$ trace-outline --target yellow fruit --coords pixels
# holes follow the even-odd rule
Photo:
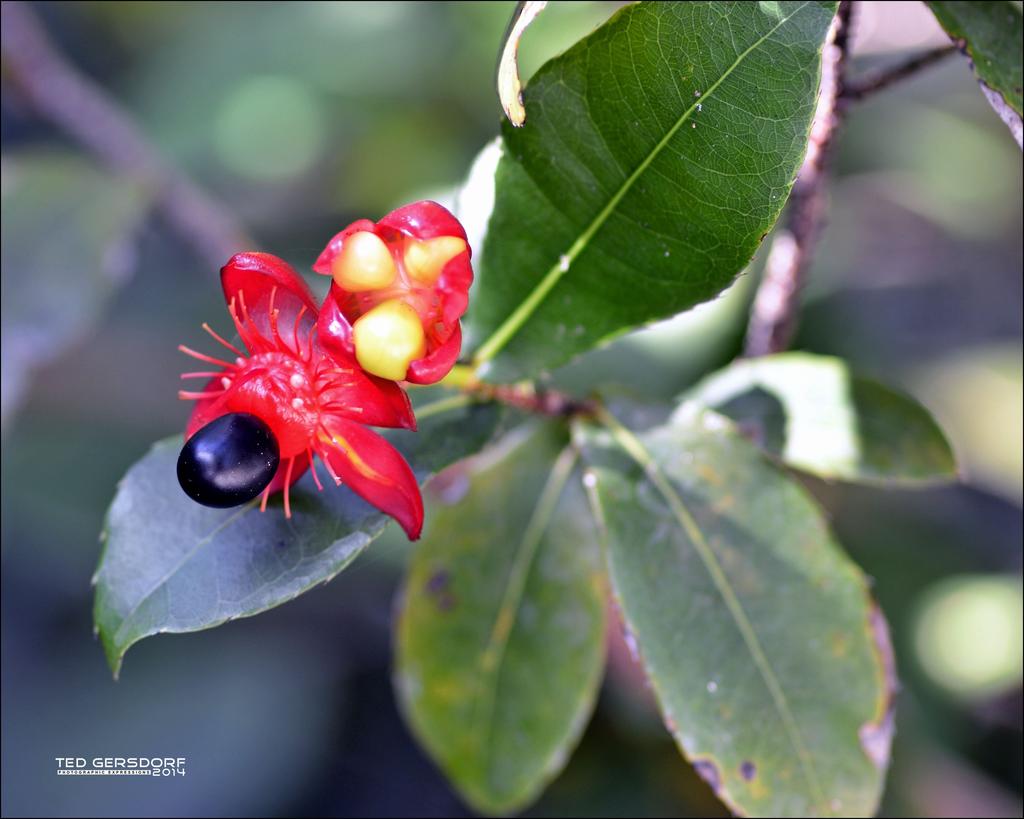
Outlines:
[[[404,255],[405,268],[411,278],[418,283],[424,285],[431,285],[435,283],[446,263],[466,249],[466,244],[463,239],[453,236],[442,236],[421,241],[414,240],[409,243]]]
[[[360,231],[349,236],[344,240],[341,251],[330,264],[333,280],[342,288],[350,292],[364,292],[388,287],[393,283],[396,273],[395,262],[386,244],[376,234],[366,231]]]
[[[414,309],[399,299],[392,299],[378,305],[358,319],[353,326],[353,341],[358,362],[369,373],[391,380],[404,380],[410,362],[422,357],[425,351],[425,335],[419,315]]]

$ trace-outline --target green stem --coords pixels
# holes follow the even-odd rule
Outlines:
[[[465,364],[456,364],[452,369],[438,384],[439,386],[450,387],[457,389],[469,389],[475,386],[478,382],[475,370],[472,366]]]
[[[474,402],[474,397],[468,393],[460,393],[428,403],[414,411],[418,420],[422,420],[442,413],[467,406]]]

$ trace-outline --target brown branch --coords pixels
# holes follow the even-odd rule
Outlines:
[[[514,407],[529,413],[557,417],[587,416],[596,413],[598,405],[596,401],[577,397],[561,391],[540,386],[530,380],[512,384],[493,384],[479,380],[471,364],[457,364],[440,384],[458,390],[475,401],[499,403]]]
[[[557,390],[515,385],[496,385],[485,391],[496,401],[536,414],[558,417],[565,417],[585,415],[593,415],[597,410],[594,402],[572,396]]]
[[[167,164],[138,128],[129,113],[100,86],[80,73],[58,50],[31,9],[24,3],[11,1],[1,4],[0,37],[5,73],[33,111],[59,128],[117,172],[126,174],[153,188],[157,208],[167,223],[207,263],[218,269],[233,253],[254,247],[254,243],[227,210]]]
[[[843,0],[832,23],[823,52],[820,90],[805,157],[789,199],[785,226],[776,232],[768,256],[763,277],[755,297],[747,332],[745,351],[746,356],[766,355],[786,349],[791,342],[796,326],[801,290],[822,228],[827,206],[825,184],[836,132],[842,118],[840,105],[848,54],[848,40],[852,5],[850,0]]]
[[[955,44],[948,44],[922,53],[892,67],[878,71],[855,82],[848,82],[842,92],[842,101],[847,102],[859,101],[898,82],[915,74],[919,71],[940,61],[951,54],[957,53],[959,47]]]
[[[563,418],[594,415],[597,410],[597,402],[579,398],[557,390],[541,388],[529,383],[506,385],[494,385],[483,382],[476,381],[464,385],[463,390],[477,399],[483,401],[492,401],[514,407],[528,413]]]

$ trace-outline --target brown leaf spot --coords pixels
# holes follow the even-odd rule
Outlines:
[[[979,79],[979,84],[984,95],[992,107],[1009,129],[1019,147],[1024,148],[1024,120],[1007,102],[1003,95]]]
[[[767,443],[767,438],[765,426],[760,420],[754,419],[741,419],[736,422],[736,426],[740,434],[756,445],[763,447]]]
[[[833,657],[840,658],[847,656],[850,646],[848,636],[841,632],[834,632],[830,638],[830,649]]]
[[[869,626],[882,671],[882,691],[878,704],[875,718],[861,726],[858,733],[862,749],[868,757],[879,770],[885,770],[888,766],[895,725],[894,717],[895,695],[899,687],[895,666],[895,659],[887,622],[878,604],[870,600]]]
[[[694,770],[711,788],[714,793],[718,795],[722,785],[720,772],[716,764],[710,760],[706,759],[698,759],[693,762]]]
[[[455,505],[466,495],[470,487],[470,482],[465,465],[460,463],[444,469],[433,477],[428,485],[431,496],[437,501],[445,505]]]
[[[426,592],[434,599],[439,610],[444,611],[448,611],[455,606],[456,602],[455,596],[450,589],[450,575],[448,571],[444,569],[439,569],[428,580],[425,587]]]

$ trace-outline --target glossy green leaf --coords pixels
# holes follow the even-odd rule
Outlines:
[[[2,245],[2,416],[5,422],[21,396],[33,369],[53,358],[81,338],[101,315],[111,295],[129,274],[134,263],[133,233],[146,212],[147,195],[138,183],[107,174],[85,159],[71,153],[50,151],[13,154],[4,158]]]
[[[1022,141],[1022,116],[1024,112],[1024,44],[1024,17],[1021,3],[1011,0],[959,2],[945,2],[933,0],[926,3],[950,37],[964,49],[970,58],[986,98],[1010,129],[1019,145]]]
[[[750,439],[789,465],[824,477],[859,482],[887,484],[923,484],[956,479],[956,463],[948,441],[927,410],[911,398],[871,380],[854,376],[842,359],[799,353],[787,353],[755,359],[739,360],[696,385],[686,397],[731,417]]]
[[[106,545],[95,578],[94,622],[112,669],[117,676],[126,650],[137,641],[157,633],[197,631],[273,608],[336,576],[379,534],[390,519],[346,489],[328,486],[318,493],[309,473],[291,489],[292,519],[284,518],[279,495],[262,514],[256,500],[235,509],[212,509],[195,504],[179,489],[175,466],[182,440],[177,436],[160,442],[125,474],[109,511],[102,539]],[[407,457],[422,481],[435,471],[483,448],[499,423],[500,411],[493,406],[459,406],[457,400],[436,414],[420,409],[420,432],[390,431],[385,434]]]
[[[826,527],[822,514],[802,488],[772,464],[723,417],[690,405],[694,411],[636,436],[623,428],[580,431],[590,469],[585,478],[605,537],[612,588],[657,697],[664,718],[683,753],[732,811],[751,816],[869,816],[876,810],[891,742],[891,662],[884,622],[869,596],[865,578],[841,551]]]
[[[573,473],[576,457],[558,426],[543,424],[519,430],[497,447],[473,460],[455,480],[464,482],[465,496],[435,513],[425,540],[415,548],[397,629],[397,689],[408,720],[420,740],[468,802],[485,813],[505,813],[525,806],[560,771],[591,713],[600,681],[604,649],[606,591],[600,553],[581,487]]]
[[[836,5],[828,2],[690,3],[635,3],[535,74],[523,94],[528,120],[522,129],[503,123],[504,153],[496,174],[496,204],[477,266],[478,277],[468,322],[469,337],[487,379],[504,381],[535,375],[636,326],[679,312],[722,291],[745,266],[782,208],[805,149],[819,81],[821,48]]]

